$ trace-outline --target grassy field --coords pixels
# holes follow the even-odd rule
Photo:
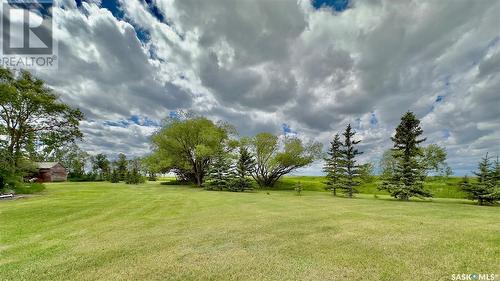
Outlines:
[[[459,199],[435,199],[431,202],[416,201],[408,202],[393,201],[382,194],[378,200],[371,195],[359,195],[357,199],[335,198],[325,192],[304,191],[301,197],[290,191],[260,191],[243,193],[211,192],[184,186],[171,186],[152,183],[137,186],[105,183],[63,183],[47,185],[45,192],[22,199],[0,202],[0,279],[5,280],[451,280],[451,274],[468,273],[500,273],[500,208],[476,206]]]
[[[460,189],[459,185],[462,179],[459,177],[452,177],[445,179],[436,179],[429,177],[425,183],[425,188],[431,191],[434,198],[454,198],[461,199],[465,198],[465,194]],[[271,190],[294,190],[296,184],[300,182],[304,190],[311,191],[321,191],[325,192],[326,185],[324,184],[326,180],[324,176],[286,176],[281,178]],[[379,178],[375,176],[373,182],[362,182],[357,188],[361,194],[382,195],[388,195],[386,191],[381,191],[377,188],[383,181]],[[176,183],[175,178],[173,177],[165,177],[160,179],[167,185],[169,182]],[[257,188],[256,182],[252,184]]]
[[[462,179],[458,177],[453,177],[446,179],[434,179],[430,178],[426,180],[425,187],[431,191],[434,197],[439,198],[465,198],[465,194],[459,189],[459,184]],[[281,179],[276,185],[276,189],[285,190],[293,190],[297,182],[300,182],[305,190],[316,191],[325,191],[325,178],[321,176],[289,176]],[[375,177],[372,182],[366,183],[362,183],[358,188],[360,193],[367,194],[387,195],[388,193],[384,191],[379,191],[377,188],[382,181]]]

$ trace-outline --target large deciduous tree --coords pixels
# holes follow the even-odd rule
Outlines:
[[[387,149],[383,154],[381,159],[379,163],[379,168],[381,172],[381,175],[382,179],[389,180],[394,176],[397,166],[398,161],[395,156],[395,154],[399,152],[398,151],[391,149]]]
[[[52,156],[45,158],[39,160],[42,161],[57,161],[61,163],[68,171],[68,176],[71,178],[80,178],[84,176],[85,172],[85,165],[89,157],[89,154],[81,149],[75,142],[70,144],[62,147],[55,150],[54,154]]]
[[[91,156],[90,158],[92,166],[93,173],[94,173],[98,180],[105,180],[109,179],[110,172],[110,162],[105,154],[101,153],[94,156]]]
[[[419,121],[412,112],[407,112],[401,119],[400,123],[396,129],[395,135],[391,138],[394,143],[394,156],[396,160],[396,167],[391,178],[383,182],[379,189],[386,190],[394,197],[403,200],[408,200],[412,197],[430,197],[431,193],[424,189],[423,180],[425,176],[425,168],[418,160],[422,155],[422,151],[420,144],[427,139],[419,137],[423,132]]]
[[[362,181],[366,183],[372,182],[375,180],[374,171],[374,164],[370,163],[366,163],[359,166],[360,176],[359,176]]]
[[[426,174],[431,173],[437,176],[444,176],[448,177],[453,173],[452,169],[448,165],[446,161],[447,154],[445,148],[435,144],[431,144],[422,148],[422,154],[416,157],[417,161],[422,168],[422,172]],[[398,161],[396,154],[401,152],[397,150],[389,149],[383,153],[382,159],[380,160],[379,165],[381,172],[382,177],[386,179],[390,179],[394,174],[396,170]]]
[[[422,164],[426,169],[427,171],[432,173],[437,176],[446,176],[451,173],[451,169],[446,162],[447,154],[445,148],[435,144],[431,144],[423,148],[423,157],[421,157]]]
[[[164,163],[163,159],[159,157],[160,155],[156,153],[152,153],[142,158],[142,164],[146,173],[148,176],[148,180],[152,181],[156,181],[158,173],[166,173],[170,170],[166,168],[170,165]]]
[[[271,187],[283,176],[297,169],[308,165],[321,156],[321,144],[317,143],[304,144],[300,139],[292,137],[283,137],[282,139],[270,133],[258,133],[250,142],[250,147],[255,155],[256,167],[252,172],[252,176],[260,187]]]
[[[229,138],[233,130],[228,124],[222,123],[217,124],[203,117],[196,117],[184,120],[173,119],[166,123],[164,127],[151,138],[155,149],[154,153],[156,157],[162,160],[164,170],[171,170],[175,171],[181,180],[189,180],[199,186],[203,184],[211,161],[218,150],[229,142]]]
[[[79,127],[79,122],[83,119],[83,115],[79,110],[59,101],[58,96],[45,86],[43,81],[34,77],[28,71],[21,71],[17,76],[9,70],[0,68],[0,134],[3,138],[1,145],[11,157],[12,165],[18,166],[20,159],[35,150],[42,151],[49,156],[54,149],[82,137]]]
[[[0,194],[4,189],[8,189],[14,187],[18,179],[15,168],[11,165],[11,159],[9,159],[10,156],[5,149],[0,149]]]

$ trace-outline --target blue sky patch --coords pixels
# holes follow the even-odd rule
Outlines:
[[[282,131],[284,135],[295,135],[298,133],[293,130],[292,129],[288,124],[284,123],[282,125]]]
[[[149,31],[146,30],[135,25],[131,23],[134,28],[134,29],[136,32],[137,38],[142,42],[147,42],[151,39],[151,35],[150,35]]]
[[[124,13],[119,4],[118,0],[103,0],[101,3],[101,7],[104,8],[108,9],[113,15],[115,18],[119,19],[123,19],[124,15]]]
[[[347,9],[349,5],[349,0],[312,0],[312,4],[314,8],[319,9],[323,7],[329,7],[338,12],[341,12]]]
[[[102,123],[106,126],[115,127],[120,127],[125,128],[129,126],[130,125],[128,121],[124,120],[120,120],[116,121],[107,120]]]
[[[150,118],[146,116],[132,115],[128,120],[135,124],[140,126],[153,127],[157,127],[161,125],[161,122],[151,119]]]
[[[170,119],[176,120],[180,120],[180,116],[178,112],[176,111],[170,111],[169,116]]]
[[[147,127],[159,127],[161,124],[161,122],[156,120],[150,119],[149,117],[136,115],[131,115],[128,119],[124,120],[108,120],[103,122],[104,125],[114,127],[119,127],[126,128],[130,126],[135,124],[135,125]]]
[[[376,126],[378,124],[378,120],[374,112],[372,112],[370,118],[370,125],[372,126]]]
[[[158,7],[155,5],[154,1],[150,0],[143,0],[148,8],[151,14],[157,19],[161,22],[165,23],[165,17]]]

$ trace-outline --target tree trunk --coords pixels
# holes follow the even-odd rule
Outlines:
[[[196,185],[200,187],[202,186],[202,181],[199,174],[197,173],[195,173]]]

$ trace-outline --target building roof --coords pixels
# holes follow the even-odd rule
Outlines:
[[[57,165],[61,163],[58,162],[37,162],[35,163],[39,169],[48,169],[52,168]]]

